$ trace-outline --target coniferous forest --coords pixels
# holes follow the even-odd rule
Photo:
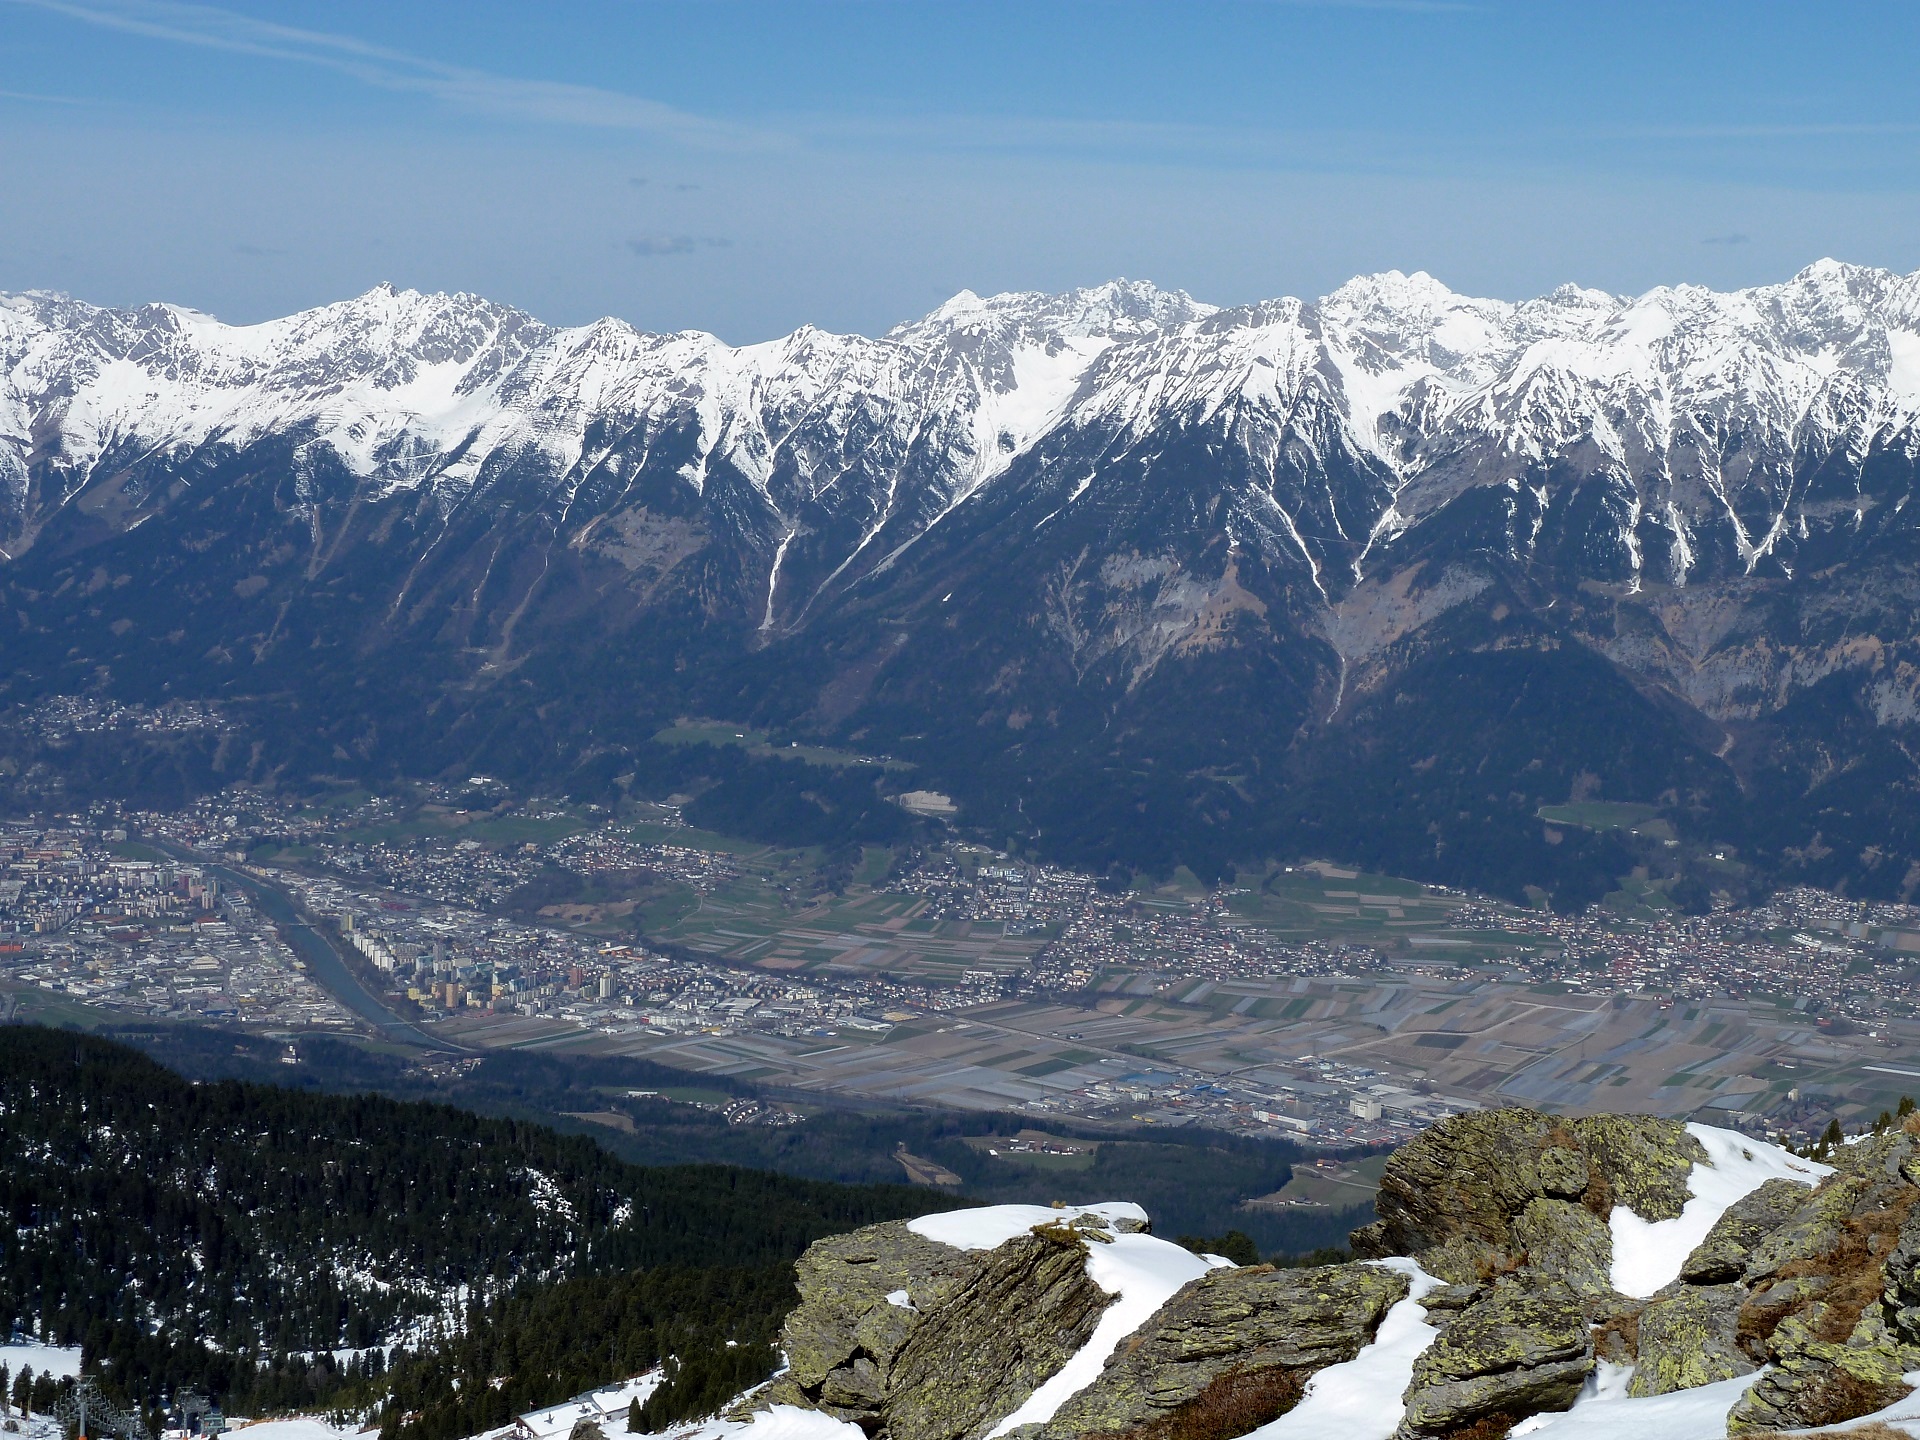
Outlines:
[[[901,1186],[846,1186],[718,1165],[644,1167],[620,1161],[590,1140],[521,1121],[366,1095],[331,1095],[238,1081],[190,1082],[127,1047],[77,1033],[16,1026],[0,1028],[0,1191],[15,1240],[0,1255],[0,1324],[84,1350],[83,1365],[117,1398],[155,1415],[190,1386],[239,1414],[324,1406],[364,1410],[384,1400],[387,1431],[410,1440],[447,1440],[668,1359],[671,1379],[652,1403],[658,1423],[704,1411],[773,1367],[772,1337],[793,1296],[791,1261],[817,1237],[964,1202]]]

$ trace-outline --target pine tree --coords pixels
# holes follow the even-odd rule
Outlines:
[[[12,1393],[14,1407],[24,1415],[28,1413],[33,1392],[33,1373],[31,1367],[24,1364],[13,1382]]]
[[[630,1400],[627,1418],[627,1432],[635,1434],[643,1433],[641,1418],[641,1403],[637,1396]]]
[[[1912,1114],[1915,1109],[1915,1099],[1910,1096],[1903,1096],[1899,1101],[1896,1113],[1897,1117],[1903,1120]]]

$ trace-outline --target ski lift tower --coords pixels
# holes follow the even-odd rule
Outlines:
[[[143,1420],[117,1407],[100,1392],[91,1376],[81,1375],[70,1393],[58,1399],[54,1408],[56,1416],[76,1429],[77,1440],[91,1440],[110,1435],[125,1440],[148,1440],[147,1427]]]

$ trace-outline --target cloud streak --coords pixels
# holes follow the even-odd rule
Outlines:
[[[631,238],[626,247],[637,256],[648,258],[692,253],[698,250],[729,248],[732,242],[724,237],[680,235],[654,235]]]
[[[326,68],[382,90],[423,95],[445,104],[481,114],[546,123],[639,132],[686,143],[725,149],[764,149],[786,143],[770,133],[697,115],[643,97],[572,83],[520,78],[446,63],[381,46],[347,34],[314,30],[261,20],[215,6],[174,0],[7,0],[102,28],[178,44]]]

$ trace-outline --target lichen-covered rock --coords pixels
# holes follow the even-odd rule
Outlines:
[[[1451,1284],[1435,1287],[1421,1296],[1418,1303],[1431,1314],[1438,1312],[1453,1314],[1465,1309],[1485,1293],[1486,1287],[1478,1284]]]
[[[1570,1407],[1594,1365],[1591,1332],[1579,1297],[1570,1287],[1554,1279],[1529,1274],[1507,1277],[1453,1318],[1416,1362],[1400,1430],[1401,1437],[1441,1436],[1489,1417],[1504,1416],[1513,1420]]]
[[[1760,1359],[1772,1355],[1775,1333],[1791,1318],[1800,1316],[1822,1342],[1841,1343],[1870,1309],[1877,1318],[1886,1308],[1887,1266],[1920,1193],[1919,1187],[1872,1172],[1864,1175],[1837,1175],[1824,1182],[1792,1215],[1757,1246],[1743,1276],[1751,1292],[1741,1311],[1740,1335],[1743,1348]]]
[[[1573,1138],[1560,1121],[1536,1111],[1518,1108],[1458,1115],[1436,1125],[1393,1153],[1385,1168],[1376,1202],[1377,1222],[1353,1233],[1354,1253],[1370,1257],[1397,1255],[1425,1256],[1457,1241],[1430,1272],[1453,1282],[1474,1282],[1477,1256],[1506,1252],[1511,1245],[1510,1222],[1534,1198],[1576,1199],[1586,1191],[1589,1175],[1585,1154],[1565,1141]]]
[[[1280,1416],[1298,1400],[1306,1379],[1325,1366],[1349,1360],[1371,1341],[1388,1309],[1409,1292],[1405,1274],[1378,1266],[1357,1264],[1288,1271],[1262,1267],[1214,1270],[1182,1289],[1111,1357],[1099,1378],[1064,1404],[1052,1421],[1032,1433],[1047,1440],[1075,1440],[1089,1436],[1160,1440],[1201,1435],[1241,1435]]]
[[[1863,1314],[1850,1335],[1838,1341],[1821,1337],[1823,1305],[1782,1321],[1771,1340],[1772,1364],[1731,1409],[1727,1427],[1729,1435],[1831,1425],[1858,1418],[1883,1408],[1912,1393],[1902,1374],[1920,1365],[1920,1349],[1900,1344],[1889,1334],[1877,1307]]]
[[[1920,1343],[1920,1204],[1908,1210],[1894,1247],[1887,1257],[1883,1270],[1883,1303],[1888,1313],[1888,1324],[1902,1340],[1911,1343]]]
[[[1639,1314],[1637,1362],[1628,1393],[1639,1398],[1702,1385],[1751,1373],[1757,1365],[1737,1344],[1736,1331],[1745,1290],[1737,1285],[1695,1286],[1679,1282],[1654,1297]]]
[[[1828,1161],[1838,1173],[1874,1178],[1903,1179],[1909,1183],[1920,1184],[1920,1138],[1906,1128],[1895,1128],[1848,1145],[1837,1148]]]
[[[1111,1299],[1085,1273],[1086,1232],[1066,1224],[1040,1228],[991,1250],[965,1251],[924,1239],[899,1222],[889,1222],[815,1243],[798,1262],[799,1305],[788,1317],[781,1336],[789,1371],[753,1400],[756,1407],[785,1402],[813,1407],[899,1440],[956,1440],[980,1434],[1016,1407],[1085,1343]]]
[[[1611,1284],[1612,1240],[1607,1224],[1585,1206],[1564,1200],[1540,1198],[1532,1201],[1511,1224],[1511,1235],[1529,1268],[1561,1280],[1587,1301],[1598,1302],[1601,1314],[1612,1308],[1615,1294]]]
[[[1809,1263],[1838,1249],[1850,1217],[1873,1183],[1859,1176],[1836,1176],[1810,1192],[1803,1192],[1803,1199],[1786,1220],[1767,1234],[1755,1248],[1741,1277],[1750,1285],[1767,1280],[1792,1265]]]
[[[1645,1115],[1594,1115],[1569,1122],[1607,1189],[1610,1203],[1624,1203],[1643,1220],[1660,1221],[1678,1217],[1689,1197],[1689,1175],[1693,1164],[1707,1160],[1706,1148],[1679,1123]]]
[[[1753,1252],[1766,1237],[1788,1221],[1810,1197],[1808,1187],[1786,1178],[1771,1179],[1727,1208],[1705,1237],[1683,1263],[1679,1278],[1692,1284],[1715,1285],[1740,1279],[1753,1259]]]
[[[1375,1208],[1380,1219],[1351,1236],[1356,1255],[1413,1255],[1432,1274],[1454,1283],[1474,1283],[1520,1264],[1532,1240],[1572,1267],[1566,1277],[1585,1292],[1606,1293],[1600,1283],[1611,1268],[1611,1236],[1604,1223],[1616,1199],[1651,1221],[1679,1215],[1691,1166],[1705,1157],[1704,1147],[1678,1123],[1644,1116],[1600,1116],[1568,1121],[1525,1108],[1462,1115],[1443,1121],[1394,1153],[1385,1170]],[[1563,1209],[1535,1206],[1542,1201],[1586,1209],[1599,1224],[1587,1226]]]

